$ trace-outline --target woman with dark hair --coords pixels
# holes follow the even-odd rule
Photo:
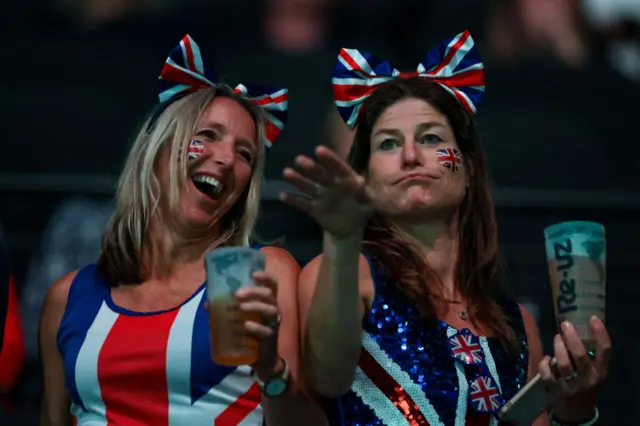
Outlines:
[[[296,170],[286,169],[283,176],[307,195],[283,194],[283,201],[312,215],[324,230],[324,251],[301,271],[299,291],[303,354],[301,361],[308,387],[325,398],[339,397],[344,425],[483,425],[496,423],[495,413],[539,371],[551,390],[551,417],[541,416],[534,424],[591,424],[598,415],[594,403],[595,390],[606,374],[611,342],[601,320],[591,321],[598,345],[593,362],[571,324],[563,324],[563,331],[553,342],[559,376],[552,374],[550,357],[543,357],[538,330],[532,316],[511,298],[501,277],[496,221],[486,173],[484,152],[472,116],[484,93],[484,70],[468,31],[432,50],[414,73],[401,73],[387,63],[356,50],[342,49],[333,77],[335,102],[343,119],[356,131],[347,164],[325,146],[316,148],[317,161],[301,156],[296,159]]]

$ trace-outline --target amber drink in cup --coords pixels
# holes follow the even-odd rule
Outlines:
[[[249,313],[241,311],[235,295],[236,291],[243,287],[256,285],[252,278],[253,272],[265,270],[265,257],[263,253],[248,247],[224,247],[209,251],[205,256],[205,261],[207,277],[207,293],[209,320],[211,335],[211,351],[213,360],[218,364],[228,366],[251,365],[257,360],[258,355],[259,343],[257,339],[248,335],[245,329],[245,321],[260,322],[260,315],[256,313]]]

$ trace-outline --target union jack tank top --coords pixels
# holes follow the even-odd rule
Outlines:
[[[162,426],[197,426],[204,425],[237,426],[254,426],[263,424],[263,412],[260,403],[260,392],[252,377],[250,366],[228,367],[215,364],[211,359],[208,317],[203,308],[206,290],[204,284],[183,304],[171,310],[149,313],[136,313],[113,304],[108,283],[99,274],[95,265],[89,265],[80,270],[71,285],[66,309],[58,333],[58,346],[63,359],[67,386],[72,402],[70,410],[75,425],[84,426]]]
[[[393,426],[485,426],[498,424],[495,414],[527,381],[528,359],[528,347],[522,318],[518,304],[509,300],[501,300],[500,304],[518,338],[517,353],[508,350],[498,338],[474,336],[468,329],[458,330],[441,321],[424,319],[401,291],[382,271],[378,271],[368,257],[375,288],[375,297],[371,308],[363,322],[362,350],[354,381],[349,392],[326,406],[331,425],[366,426],[380,425]]]

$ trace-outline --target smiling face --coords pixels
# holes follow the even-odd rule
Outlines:
[[[367,174],[367,179],[376,196],[378,209],[384,214],[414,220],[424,219],[452,212],[459,206],[464,197],[468,180],[468,174],[453,131],[445,115],[426,102],[415,98],[404,98],[388,107],[380,116],[372,128],[370,143],[370,155]]]
[[[195,130],[187,146],[186,155],[179,158],[186,158],[187,178],[186,186],[180,193],[180,198],[174,211],[182,220],[196,227],[208,226],[217,219],[225,215],[240,199],[250,185],[254,166],[260,151],[257,138],[256,124],[249,112],[238,101],[222,96],[217,96],[204,110],[196,123]],[[169,172],[170,150],[165,148],[161,153],[158,163],[157,174],[160,186],[166,188],[169,184]]]

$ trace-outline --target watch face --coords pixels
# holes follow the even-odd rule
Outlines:
[[[272,378],[265,386],[264,391],[267,396],[278,396],[282,394],[286,391],[287,387],[287,382],[280,378]]]

